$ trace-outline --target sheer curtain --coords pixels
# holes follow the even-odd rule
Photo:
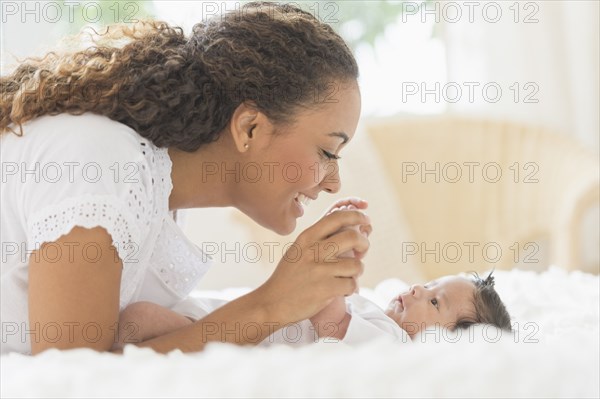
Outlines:
[[[464,98],[458,102],[449,104],[449,112],[481,114],[503,119],[517,120],[550,127],[573,137],[593,151],[598,151],[600,126],[599,121],[599,1],[543,1],[523,2],[487,2],[500,5],[502,16],[497,22],[490,22],[496,19],[494,12],[496,7],[488,7],[487,16],[482,15],[485,2],[473,11],[473,23],[467,23],[466,14],[457,24],[445,19],[443,24],[447,58],[448,81],[457,83],[474,82],[480,84],[475,88],[472,102]],[[502,96],[495,102],[495,86],[502,89]],[[483,85],[490,84],[488,98],[482,95]]]
[[[465,89],[465,82],[475,88],[472,101],[464,95],[460,102],[448,102],[448,112],[458,114],[480,115],[503,120],[519,121],[551,128],[574,139],[589,150],[597,154],[599,150],[599,134],[600,130],[599,67],[600,32],[599,27],[599,1],[511,1],[507,2],[473,2],[479,4],[473,13],[473,23],[467,23],[465,16],[458,24],[447,20],[442,23],[446,55],[448,82],[455,82]],[[598,248],[599,232],[599,209],[597,205],[585,214],[580,232],[584,238],[582,251],[584,264],[596,265],[600,264]],[[496,6],[500,6],[502,17],[494,23]],[[496,87],[502,89],[502,96],[494,97]],[[489,96],[485,97],[482,88],[488,84]],[[483,16],[484,5],[489,3],[488,15]]]

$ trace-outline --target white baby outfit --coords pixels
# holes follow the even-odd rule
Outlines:
[[[405,343],[412,342],[405,330],[401,329],[392,319],[387,316],[379,306],[360,295],[355,294],[346,298],[346,311],[352,316],[345,337],[340,342],[353,346],[380,339]],[[286,326],[276,331],[258,345],[263,346],[281,344],[295,346],[302,346],[313,343],[337,343],[338,340],[331,338],[319,338],[312,323],[308,320],[304,320]],[[188,297],[187,299],[178,303],[172,309],[179,313],[198,320],[228,302],[227,300],[207,298]],[[257,329],[250,327],[241,326],[238,333],[242,334],[247,332],[249,336]],[[263,328],[273,328],[266,324]]]

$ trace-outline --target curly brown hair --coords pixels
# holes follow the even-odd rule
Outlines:
[[[267,2],[252,2],[237,10],[195,25],[188,39],[180,28],[158,21],[143,21],[133,26],[111,25],[88,49],[62,54],[53,51],[42,58],[30,58],[21,63],[10,75],[0,78],[0,134],[9,131],[22,135],[22,124],[41,115],[96,113],[125,124],[160,147],[173,147],[190,152],[217,139],[230,120],[235,109],[244,101],[266,114],[275,123],[292,123],[294,113],[301,108],[315,108],[327,100],[327,92],[333,90],[331,86],[358,79],[358,66],[350,50],[341,37],[328,25],[320,22],[309,13],[291,5]],[[19,127],[20,134],[15,131],[12,124]]]

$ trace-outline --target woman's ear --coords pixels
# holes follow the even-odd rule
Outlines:
[[[233,140],[238,151],[243,152],[248,151],[257,140],[257,135],[273,128],[267,117],[263,113],[259,111],[254,103],[248,101],[240,104],[233,113],[230,124],[230,130]]]

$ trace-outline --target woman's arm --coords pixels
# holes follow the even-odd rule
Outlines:
[[[330,249],[332,241],[340,253],[352,250],[364,254],[368,249],[368,239],[362,234],[352,229],[341,229],[345,226],[366,225],[370,228],[370,219],[359,211],[346,211],[329,214],[302,233],[290,248],[293,253],[285,255],[270,278],[256,290],[228,303],[194,323],[167,334],[145,341],[137,346],[150,347],[159,352],[165,353],[177,348],[185,352],[201,350],[207,342],[221,341],[240,344],[257,344],[285,325],[312,317],[330,303],[335,298],[350,295],[358,289],[357,277],[362,273],[363,265],[360,259],[342,258],[332,262]],[[350,320],[348,315],[339,324],[339,331],[345,331]]]
[[[168,317],[170,310],[155,305],[153,313],[146,314],[139,325],[119,325],[119,294],[122,264],[111,242],[111,236],[101,227],[90,229],[76,227],[52,244],[53,250],[61,255],[57,257],[54,251],[50,257],[49,244],[43,245],[41,249],[31,254],[29,264],[29,326],[32,355],[49,348],[68,349],[86,347],[101,351],[113,350],[119,352],[124,340],[143,342],[139,346],[149,346],[160,352],[167,352],[174,349],[185,351],[200,351],[206,342],[214,340],[241,343],[250,343],[251,324],[257,322],[266,327],[260,333],[259,338],[273,331],[272,322],[283,319],[273,315],[267,301],[257,300],[266,298],[258,291],[239,300],[210,315],[203,321],[194,325],[187,319]],[[82,250],[92,242],[100,254],[92,263]],[[135,319],[143,314],[134,307],[128,312],[139,312],[123,316]],[[187,324],[188,328],[176,333],[181,327]]]
[[[121,312],[119,318],[119,330],[118,339],[113,346],[112,350],[120,350],[127,344],[139,344],[144,341],[170,333],[181,328],[193,324],[193,320],[172,310],[150,302],[137,302],[130,305]],[[346,311],[346,306],[344,297],[338,297],[322,310],[310,319],[317,334],[321,338],[330,338],[343,339],[347,330],[351,317]]]
[[[119,295],[122,265],[116,251],[111,244],[111,237],[104,228],[98,227],[91,229],[76,227],[53,243],[44,244],[39,250],[32,252],[29,259],[28,302],[31,351],[34,355],[48,348],[68,349],[84,347],[106,352],[113,346],[117,332],[117,323],[119,315]],[[97,255],[92,260],[85,250],[92,243],[97,250]]]
[[[344,226],[370,223],[367,216],[355,210],[328,215],[300,234],[269,279],[257,289],[227,304],[200,320],[171,332],[142,342],[139,346],[149,347],[164,353],[177,348],[185,352],[201,350],[207,342],[218,341],[242,344],[256,344],[286,324],[309,318],[329,304],[334,297],[350,295],[358,288],[357,279],[364,269],[360,259],[338,259],[335,263],[329,260],[331,242],[337,246],[340,252],[352,250],[363,253],[367,251],[369,244],[365,237],[354,231],[337,232]],[[85,347],[108,352],[118,338],[119,300],[122,264],[106,230],[100,227],[90,229],[76,227],[55,242],[53,247],[61,255],[46,256],[49,243],[31,254],[29,261],[29,325],[32,353],[36,354],[48,348],[67,349]],[[91,260],[84,251],[91,242],[98,250],[98,256]]]
[[[184,352],[200,351],[209,342],[226,342],[240,344],[257,344],[286,324],[280,322],[274,317],[270,317],[266,305],[261,302],[259,291],[255,291],[228,303],[201,319],[195,322],[168,309],[162,308],[158,313],[163,313],[163,319],[167,321],[168,326],[158,327],[155,321],[140,324],[139,337],[146,340],[140,343],[130,342],[140,347],[150,347],[161,353],[167,353],[176,348]],[[155,336],[159,329],[163,330],[161,335]],[[121,349],[116,348],[114,352],[120,353]]]

